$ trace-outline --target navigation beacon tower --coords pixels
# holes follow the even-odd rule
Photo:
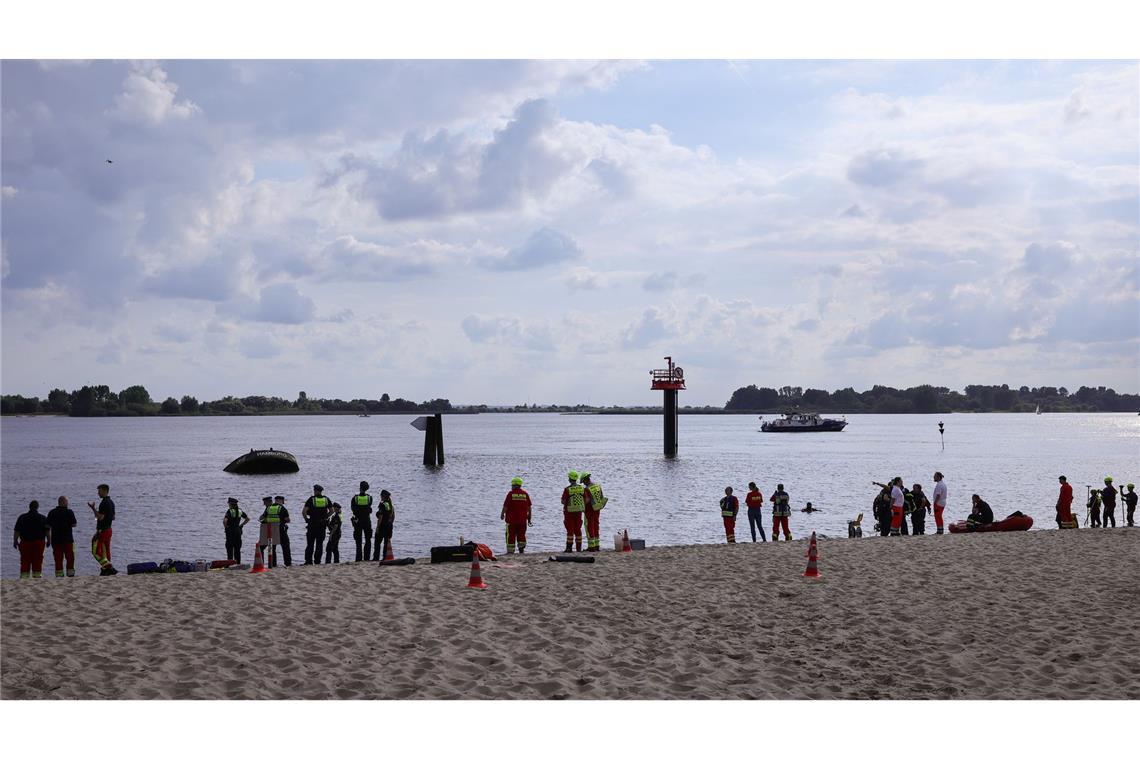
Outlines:
[[[671,459],[677,455],[678,443],[678,391],[686,389],[682,368],[674,365],[671,356],[665,356],[668,368],[651,370],[651,389],[664,391],[664,456]]]

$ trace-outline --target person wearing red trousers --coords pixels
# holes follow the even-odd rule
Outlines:
[[[739,499],[733,495],[733,489],[727,486],[724,491],[725,495],[719,502],[719,504],[724,525],[727,543],[735,543],[735,527],[736,517],[739,510]]]
[[[779,533],[782,526],[785,541],[792,541],[789,526],[789,519],[791,510],[789,494],[784,489],[784,484],[778,484],[776,490],[769,499],[772,503],[773,522],[772,533],[772,542],[779,541]]]
[[[49,539],[53,553],[56,577],[64,577],[66,567],[66,577],[75,577],[75,562],[73,529],[77,523],[76,515],[69,507],[69,503],[67,497],[61,496],[58,500],[58,505],[49,512],[46,517],[50,532]]]
[[[42,577],[42,568],[45,545],[49,532],[46,518],[39,513],[39,502],[33,499],[29,504],[28,511],[18,517],[14,526],[13,547],[20,552],[20,579]]]
[[[1067,477],[1063,475],[1058,478],[1060,485],[1059,497],[1056,506],[1056,510],[1057,514],[1056,518],[1059,528],[1065,528],[1074,527],[1076,523],[1071,514],[1071,507],[1073,499],[1073,492],[1072,487],[1067,481]]]
[[[532,504],[528,493],[522,489],[523,480],[519,477],[514,477],[511,482],[512,486],[505,498],[500,517],[506,524],[506,554],[514,554],[517,545],[519,555],[525,553],[526,543],[526,527],[531,524],[531,510]]]
[[[605,506],[608,501],[603,492],[601,486],[593,482],[590,473],[582,473],[581,482],[590,494],[590,505],[585,512],[587,541],[587,552],[600,552],[600,512]]]
[[[578,471],[568,472],[569,485],[564,489],[561,500],[564,510],[564,523],[567,533],[565,552],[577,551],[582,552],[582,529],[583,515],[592,505],[592,497],[590,491],[578,483]]]
[[[933,492],[933,510],[936,526],[936,534],[944,534],[944,522],[943,515],[947,502],[948,490],[943,475],[940,471],[936,471],[933,477],[935,481],[935,486]]]
[[[905,499],[901,477],[897,477],[891,481],[892,488],[891,491],[891,524],[890,535],[895,536],[900,535],[903,524],[905,505]]]
[[[92,538],[91,547],[92,554],[101,566],[100,576],[117,575],[117,571],[111,563],[111,552],[112,524],[115,518],[115,504],[109,496],[109,485],[101,484],[96,488],[100,499],[98,509],[92,501],[87,504],[97,519],[96,532]]]

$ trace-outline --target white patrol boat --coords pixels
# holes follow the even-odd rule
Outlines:
[[[848,423],[845,419],[828,419],[814,413],[798,413],[790,412],[784,414],[782,418],[763,423],[763,416],[759,417],[762,422],[761,432],[838,432],[843,430]]]

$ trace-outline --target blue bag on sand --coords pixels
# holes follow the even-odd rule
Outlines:
[[[174,571],[178,573],[187,573],[194,572],[197,570],[195,562],[178,561],[177,560],[173,562]]]
[[[147,573],[153,573],[158,572],[159,567],[157,563],[153,562],[140,562],[127,565],[127,574],[129,575]]]

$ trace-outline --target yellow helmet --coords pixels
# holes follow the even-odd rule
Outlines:
[[[523,483],[522,478],[517,476],[511,479],[511,486],[521,486]]]
[[[569,479],[573,481],[577,481],[579,477],[578,471],[569,471],[568,474]]]

